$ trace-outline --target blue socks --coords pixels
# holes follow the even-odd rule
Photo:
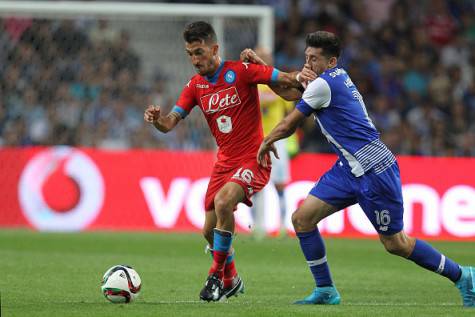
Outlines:
[[[231,232],[219,230],[216,228],[214,229],[213,262],[209,271],[209,275],[216,274],[218,275],[218,278],[223,279],[224,277],[224,273],[227,257],[228,259],[228,253],[231,247],[232,239],[232,234]]]
[[[313,276],[318,287],[332,286],[333,284],[327,262],[326,256],[326,252],[324,242],[319,232],[318,227],[316,229],[310,232],[296,232],[297,236],[299,239],[301,248],[303,252]]]
[[[214,238],[213,250],[215,251],[228,252],[231,246],[232,242],[232,233],[228,231],[223,231],[216,228],[214,230]]]
[[[415,247],[412,253],[408,258],[410,260],[414,262],[420,266],[424,268],[437,273],[450,279],[454,283],[460,278],[461,274],[461,270],[458,264],[446,257],[427,243],[421,240],[416,239]]]
[[[296,232],[299,239],[301,248],[303,252],[316,283],[318,287],[332,286],[333,284],[329,268],[327,263],[325,247],[323,240],[317,228],[310,232]],[[460,266],[452,260],[446,257],[427,243],[421,240],[416,239],[415,247],[412,254],[407,258],[422,267],[446,277],[455,283],[460,279],[461,273]]]
[[[327,260],[324,242],[319,232],[318,228],[310,232],[296,232],[300,245],[316,283],[318,287],[332,286],[333,284]],[[460,266],[452,260],[446,257],[427,243],[421,240],[416,239],[413,253],[407,258],[422,267],[446,277],[455,283],[460,279],[461,273]]]

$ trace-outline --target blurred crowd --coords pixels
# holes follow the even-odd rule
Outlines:
[[[448,156],[475,156],[475,2],[467,0],[400,1],[392,0],[363,0],[359,1],[333,0],[318,1],[304,0],[262,0],[258,1],[231,1],[235,3],[269,4],[275,8],[276,30],[274,57],[277,68],[288,71],[301,69],[304,60],[305,34],[318,30],[332,31],[339,35],[344,44],[339,64],[347,70],[363,96],[370,115],[389,147],[397,154]],[[0,146],[17,146],[62,144],[108,148],[126,148],[209,149],[214,147],[214,142],[201,115],[192,115],[172,133],[165,136],[143,123],[143,109],[147,104],[174,105],[177,91],[169,92],[165,87],[166,77],[158,73],[152,80],[143,78],[140,56],[130,44],[130,34],[110,28],[105,20],[91,21],[58,21],[34,19],[2,18],[0,22]],[[302,127],[301,140],[301,151],[330,152],[329,146],[311,120]],[[208,1],[220,4],[224,1]]]
[[[1,142],[6,146],[50,145],[57,144],[95,146],[99,147],[114,143],[118,146],[132,146],[141,139],[142,110],[146,92],[135,85],[139,72],[140,60],[129,46],[129,36],[126,32],[118,33],[108,29],[105,21],[98,23],[90,28],[87,33],[71,20],[55,21],[48,20],[7,18],[1,21],[0,54],[1,83],[0,88],[0,128]]]
[[[381,133],[383,139],[393,151],[400,154],[446,156],[475,156],[475,150],[475,1],[450,1],[440,0],[418,1],[374,0],[348,1],[304,1],[287,2],[276,11],[279,17],[276,26],[276,66],[287,70],[299,68],[302,60],[301,53],[304,49],[304,35],[314,30],[321,29],[337,33],[343,41],[343,51],[339,64],[347,70],[363,96],[370,116]],[[320,133],[309,124],[304,135],[302,146],[303,150],[324,152],[328,150],[328,144],[320,137]]]

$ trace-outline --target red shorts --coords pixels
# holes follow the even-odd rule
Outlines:
[[[214,165],[210,180],[205,197],[205,210],[208,211],[214,210],[214,198],[217,193],[226,183],[231,182],[236,183],[242,187],[245,193],[245,197],[243,201],[247,206],[252,206],[252,203],[250,199],[253,194],[260,191],[268,182],[270,177],[271,169],[270,167],[265,168],[257,163],[256,157],[251,157],[231,166],[224,162],[219,161]]]

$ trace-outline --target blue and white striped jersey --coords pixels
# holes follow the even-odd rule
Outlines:
[[[335,67],[324,72],[317,79],[310,83],[304,92],[302,98],[296,107],[300,111],[307,116],[314,113],[315,119],[321,130],[340,158],[341,163],[349,167],[353,175],[358,177],[371,170],[379,174],[395,162],[395,157],[379,138],[379,134],[368,115],[361,95],[345,70],[341,68]]]

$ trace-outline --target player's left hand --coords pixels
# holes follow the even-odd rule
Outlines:
[[[270,155],[271,151],[278,160],[280,158],[278,154],[277,150],[274,144],[263,141],[260,146],[257,156],[257,161],[260,165],[264,167],[268,167],[270,164],[271,160]]]

